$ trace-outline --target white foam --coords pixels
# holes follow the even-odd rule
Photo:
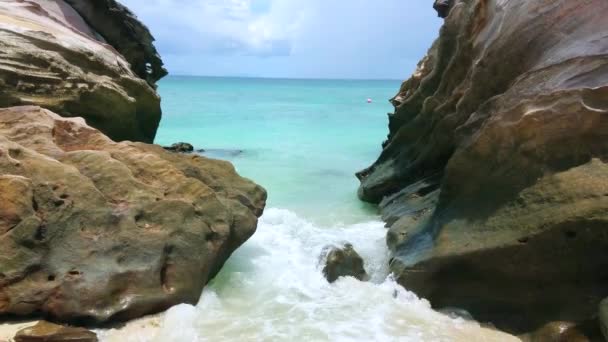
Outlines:
[[[387,273],[388,256],[384,242],[386,231],[382,222],[376,221],[345,226],[319,227],[286,210],[269,208],[260,220],[258,231],[248,242],[235,253],[212,284],[206,288],[197,306],[179,305],[161,315],[132,322],[122,329],[100,331],[101,341],[145,341],[404,341],[510,341],[510,336],[484,329],[473,323],[447,317],[431,310],[430,304],[397,284]],[[342,278],[331,285],[322,277],[319,257],[324,246],[349,241],[366,261],[365,267],[372,277],[371,282],[360,282],[353,278]]]

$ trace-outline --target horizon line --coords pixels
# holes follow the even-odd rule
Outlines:
[[[164,78],[173,77],[182,77],[215,78],[223,78],[246,79],[257,79],[280,80],[308,80],[312,81],[317,80],[323,80],[346,81],[393,81],[404,82],[404,79],[376,78],[329,78],[307,77],[284,77],[262,76],[249,76],[245,75],[241,76],[221,76],[215,75],[175,74],[170,73]]]

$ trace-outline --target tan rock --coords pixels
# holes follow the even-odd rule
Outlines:
[[[95,333],[83,328],[75,328],[58,325],[44,321],[40,321],[34,326],[22,329],[15,335],[14,340],[16,342],[97,342],[98,340]]]
[[[16,107],[0,110],[0,198],[1,228],[0,243],[0,314],[28,315],[41,312],[62,321],[87,320],[94,322],[127,319],[162,310],[179,303],[196,303],[205,284],[215,275],[232,252],[253,234],[265,204],[266,192],[256,184],[239,176],[230,163],[197,156],[171,153],[159,146],[128,142],[116,143],[84,123],[82,119],[67,119],[38,107]]]
[[[62,116],[71,117],[80,116],[85,118],[88,124],[99,129],[115,140],[153,141],[161,115],[160,100],[153,87],[156,80],[166,73],[152,45],[152,38],[147,30],[126,9],[117,5],[113,7],[102,1],[73,1],[74,4],[94,4],[107,10],[98,12],[94,22],[98,24],[102,22],[124,33],[121,40],[114,39],[117,49],[108,43],[96,29],[107,30],[105,26],[92,27],[65,1],[22,0],[24,1],[0,1],[0,87],[0,107],[20,105],[38,105],[54,111]],[[151,64],[150,74],[141,74],[141,64]],[[130,59],[126,60],[120,52],[129,52]],[[137,55],[133,50],[141,51]]]

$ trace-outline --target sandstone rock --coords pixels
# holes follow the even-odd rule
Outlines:
[[[339,277],[350,276],[360,280],[368,280],[369,278],[364,268],[364,262],[360,255],[356,252],[351,244],[346,244],[341,247],[329,246],[324,249],[324,254],[326,254],[325,263],[323,270],[323,274],[330,283],[335,282]]]
[[[36,325],[20,330],[14,338],[14,342],[97,342],[98,340],[95,333],[83,328],[77,328],[67,327],[50,323],[45,321],[39,321]]]
[[[265,204],[266,192],[261,187],[239,176],[230,163],[193,155],[171,153],[156,145],[129,142],[115,143],[79,118],[64,118],[38,107],[26,106],[0,110],[0,210],[3,218],[0,222],[0,314],[24,315],[43,314],[62,321],[89,321],[93,323],[128,319],[163,310],[178,303],[196,303],[204,286],[219,270],[231,253],[253,234]]]
[[[103,1],[74,0],[69,2],[87,16],[84,20],[65,0],[48,1],[44,0],[0,1],[0,107],[20,105],[36,105],[44,107],[66,117],[83,116],[88,124],[99,129],[114,140],[153,141],[161,117],[160,100],[151,84],[165,73],[162,64],[155,52],[149,32],[123,7],[111,0]],[[142,73],[142,64],[150,66],[149,73]]]
[[[194,147],[190,144],[185,142],[177,142],[179,143],[175,143],[170,146],[168,146],[164,147],[164,149],[169,151],[183,153],[187,153],[192,152],[194,151]]]
[[[148,81],[150,85],[154,86],[156,82],[168,74],[153,43],[154,39],[146,26],[140,22],[134,14],[127,8],[114,0],[64,0],[69,4],[80,14],[87,23],[91,26],[130,63],[131,68],[139,77]]]
[[[497,327],[517,332],[529,331],[550,321],[584,321],[597,315],[597,303],[608,295],[608,236],[605,232],[608,225],[608,114],[608,3],[602,0],[578,1],[473,1],[455,1],[436,41],[411,78],[405,82],[393,100],[396,113],[389,115],[389,135],[378,161],[357,175],[361,181],[359,196],[366,201],[382,203],[383,214],[391,226],[389,242],[395,252],[391,268],[407,288],[428,299],[437,307],[459,307],[471,312],[478,320],[495,322]],[[415,185],[421,182],[436,186],[431,192],[419,194]],[[427,210],[417,219],[407,206],[409,202]]]

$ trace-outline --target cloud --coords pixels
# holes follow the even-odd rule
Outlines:
[[[274,1],[268,0],[195,0],[191,1],[167,0],[126,0],[121,1],[137,14],[152,30],[160,50],[168,54],[197,53],[223,55],[231,55],[240,54],[252,56],[285,56],[290,54],[291,48],[291,34],[295,31],[297,23],[297,15],[286,18],[276,18]]]
[[[150,28],[157,40],[157,46],[170,71],[174,73],[186,74],[282,77],[344,78],[405,78],[424,54],[437,34],[441,20],[437,19],[430,0],[190,0],[120,0],[132,9]]]

